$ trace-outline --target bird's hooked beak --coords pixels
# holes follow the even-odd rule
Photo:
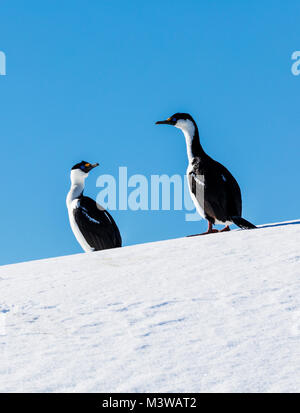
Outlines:
[[[99,166],[99,163],[92,164],[88,163],[85,165],[85,166],[88,172],[89,172],[96,167]]]
[[[160,121],[158,121],[155,123],[156,125],[161,124],[173,125],[173,126],[177,123],[173,121],[172,122],[171,118],[168,118],[168,119]]]

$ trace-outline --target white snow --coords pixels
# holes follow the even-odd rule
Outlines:
[[[261,392],[299,392],[300,385],[300,221],[249,231],[236,231],[127,247],[119,249],[0,267],[0,391],[17,392]]]

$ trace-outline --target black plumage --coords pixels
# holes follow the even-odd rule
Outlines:
[[[237,182],[230,172],[224,166],[207,155],[203,152],[201,156],[194,158],[188,176],[189,184],[192,192],[200,204],[201,209],[203,209],[207,220],[213,224],[220,222],[224,223],[231,221],[244,228],[255,228],[254,225],[241,218],[242,210],[242,201],[240,188]]]
[[[112,248],[121,247],[122,243],[120,232],[114,220],[111,215],[91,198],[81,195],[78,200],[77,206],[73,211],[75,221],[79,229],[86,241],[95,251]]]

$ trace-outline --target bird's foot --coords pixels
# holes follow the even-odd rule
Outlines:
[[[221,230],[218,232],[225,232],[230,231],[230,227],[228,225],[226,226]]]
[[[216,229],[212,229],[210,230],[209,230],[203,233],[191,235],[186,236],[189,237],[200,236],[209,234],[221,232],[220,231]]]
[[[210,224],[209,227],[207,231],[203,233],[200,234],[190,235],[188,237],[198,236],[201,235],[205,235],[215,233],[222,232],[226,232],[230,231],[230,229],[229,225],[225,226],[223,229],[219,230],[212,228],[212,227]]]
[[[210,229],[205,232],[201,234],[198,235],[205,235],[215,233],[221,232],[219,230],[215,229]]]
[[[211,233],[225,232],[230,231],[230,229],[229,225],[225,226],[222,230],[218,230],[213,228],[213,224],[210,222],[209,222],[207,231],[203,233],[199,234],[191,235],[187,236],[190,237],[202,235],[213,234]]]

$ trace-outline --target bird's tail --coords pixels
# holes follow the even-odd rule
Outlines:
[[[234,224],[235,224],[239,227],[243,229],[252,229],[257,228],[256,226],[246,220],[241,217],[235,216],[231,217],[231,218]]]

